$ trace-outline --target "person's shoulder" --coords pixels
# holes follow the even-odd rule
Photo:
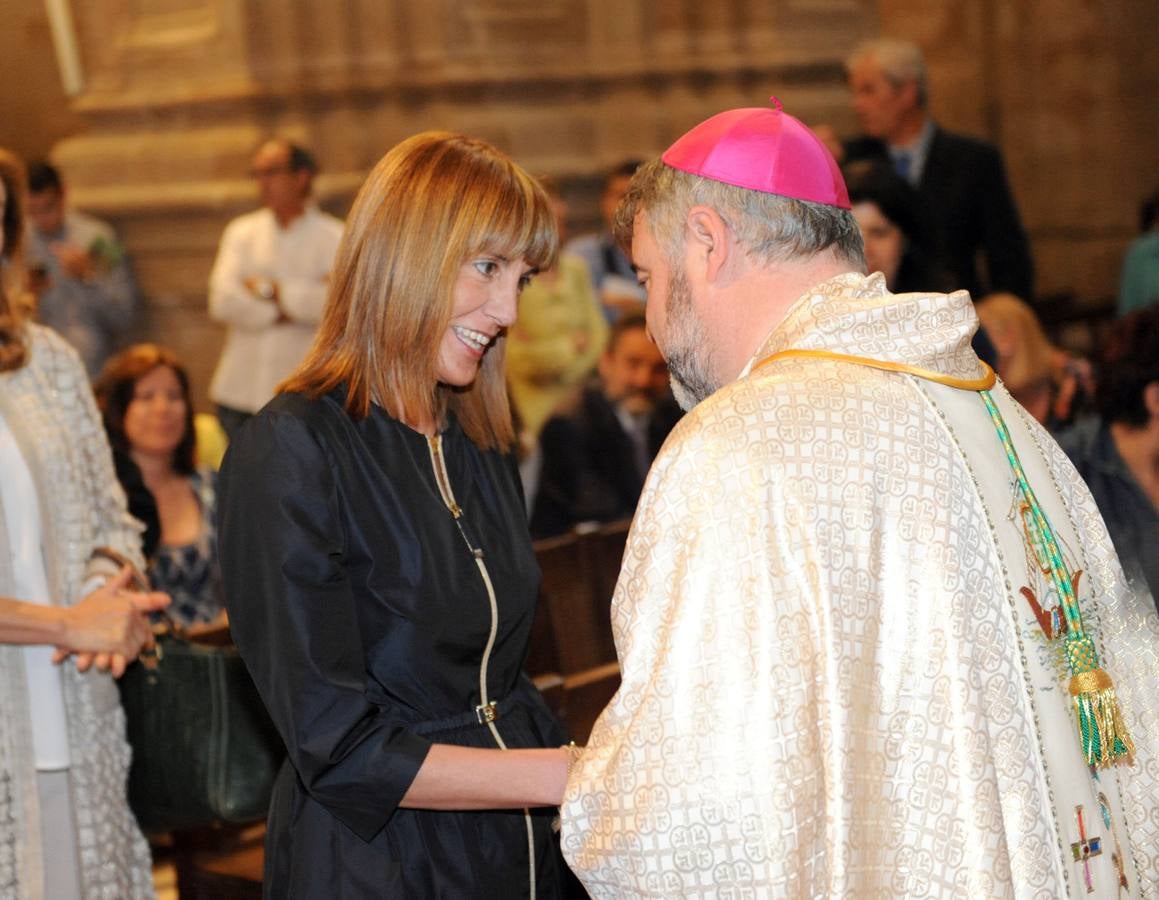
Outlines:
[[[888,159],[888,152],[885,142],[880,139],[863,135],[859,135],[842,141],[842,148],[844,155],[843,162],[847,163],[865,161]]]
[[[1000,161],[1001,155],[996,145],[980,138],[949,131],[937,125],[931,147],[931,154],[939,152],[963,158],[981,159]]]
[[[12,380],[11,390],[29,391],[39,396],[47,389],[52,391],[55,397],[53,402],[70,408],[87,396],[92,397],[89,376],[75,348],[51,328],[31,322],[21,324],[21,336],[26,348],[26,357],[24,365],[10,373]]]
[[[593,415],[599,416],[602,411],[610,410],[610,405],[597,385],[588,383],[577,386],[564,396],[554,409],[541,430],[541,439],[551,440],[566,434],[569,440],[578,432],[586,431],[590,426],[590,421]]]
[[[651,418],[653,422],[667,430],[671,430],[684,415],[684,411],[674,397],[669,393],[657,402],[652,411]]]
[[[55,369],[74,370],[79,374],[80,380],[87,382],[87,375],[78,353],[73,346],[53,329],[33,322],[27,322],[23,325],[29,351],[29,365],[52,365]]]
[[[1128,246],[1126,257],[1134,259],[1140,259],[1148,257],[1159,257],[1159,231],[1151,231],[1136,237]]]
[[[268,209],[262,207],[246,213],[240,214],[228,222],[223,233],[224,237],[235,237],[247,234],[258,229],[273,226],[273,216]]]
[[[329,455],[341,426],[340,421],[349,418],[342,406],[329,394],[314,398],[298,393],[283,393],[277,395],[243,424],[231,438],[221,469],[222,477],[227,480],[240,469],[255,467],[265,470],[293,459]]]
[[[581,281],[590,286],[591,278],[587,265],[583,257],[575,251],[566,247],[561,250],[557,264],[562,278],[567,281]]]
[[[218,471],[210,466],[197,465],[189,477],[194,491],[203,503],[211,504],[215,499],[218,476]]]
[[[215,483],[217,476],[217,470],[211,466],[199,464],[195,466],[189,477],[195,485],[207,485],[211,486]]]
[[[598,251],[601,236],[597,231],[581,234],[569,239],[562,248],[564,252],[585,258]]]
[[[349,419],[349,415],[344,408],[339,391],[333,391],[317,396],[312,396],[299,392],[287,392],[279,393],[266,404],[253,418],[257,420],[298,420],[313,428],[324,427],[337,421]]]
[[[756,424],[760,416],[759,406],[753,404],[754,392],[750,379],[745,377],[724,386],[683,414],[675,423],[660,454],[681,465],[686,461],[695,468],[705,458],[722,459],[747,456],[747,444],[754,438],[758,429],[750,427]]]
[[[100,236],[109,239],[115,239],[115,230],[110,224],[92,215],[76,209],[68,209],[65,214],[67,226],[74,238],[86,242],[94,237]]]
[[[791,361],[757,369],[721,388],[682,416],[672,431],[673,438],[718,442],[743,456],[748,454],[747,446],[754,441],[766,441],[774,433],[777,440],[786,444],[806,440],[807,430],[782,426],[787,423],[809,421],[824,393],[828,401],[836,403],[857,390],[842,373],[832,370],[837,364],[821,360]],[[811,375],[806,383],[804,376],[806,371]]]
[[[345,225],[344,221],[336,216],[326,211],[319,208],[315,208],[316,218],[318,222],[332,232],[341,234],[344,229]]]
[[[336,245],[342,234],[345,226],[343,220],[324,210],[316,204],[312,203],[306,207],[304,215],[300,220],[304,227],[316,235],[322,234]]]
[[[1097,447],[1102,429],[1102,420],[1097,416],[1089,416],[1078,421],[1055,434],[1054,438],[1060,447],[1080,471],[1090,462],[1095,461],[1098,454]]]

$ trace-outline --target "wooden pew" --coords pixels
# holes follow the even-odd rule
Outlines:
[[[606,525],[581,527],[568,534],[537,542],[535,548],[543,573],[537,622],[533,627],[533,642],[540,642],[530,650],[528,672],[553,688],[549,700],[575,740],[582,743],[587,737],[596,718],[620,684],[610,623],[610,603],[618,573],[629,523],[625,521]]]

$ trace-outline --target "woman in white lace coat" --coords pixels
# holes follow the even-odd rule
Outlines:
[[[0,150],[0,248],[5,264],[0,291],[0,897],[18,900],[113,897],[131,900],[153,896],[149,849],[127,805],[125,787],[129,757],[119,699],[113,678],[152,639],[143,613],[166,605],[166,597],[127,591],[128,571],[94,552],[99,546],[140,564],[138,525],[128,515],[84,370],[74,350],[49,330],[24,321],[14,286],[20,275],[22,169],[12,156]],[[55,666],[74,653],[76,663]]]

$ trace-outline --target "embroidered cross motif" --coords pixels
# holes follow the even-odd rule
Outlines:
[[[1129,883],[1126,875],[1123,858],[1117,835],[1112,825],[1109,802],[1104,792],[1099,792],[1098,799],[1104,825],[1111,835],[1114,843],[1114,849],[1111,858],[1118,875],[1118,883],[1120,896],[1125,891],[1129,891]]]
[[[1072,843],[1071,848],[1074,861],[1082,863],[1084,880],[1086,887],[1087,893],[1094,893],[1094,887],[1089,862],[1092,857],[1098,856],[1102,853],[1100,837],[1087,838],[1086,834],[1083,811],[1083,806],[1079,805],[1074,808],[1079,836],[1079,841]]]

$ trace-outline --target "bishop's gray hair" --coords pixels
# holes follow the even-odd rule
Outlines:
[[[636,215],[645,211],[654,237],[669,262],[675,262],[683,245],[685,216],[693,206],[703,205],[713,208],[720,214],[748,255],[763,263],[774,263],[796,258],[807,258],[831,248],[839,258],[862,271],[865,267],[863,242],[857,223],[849,210],[734,186],[672,168],[657,158],[639,168],[617,210],[614,228],[616,240],[629,250]]]

